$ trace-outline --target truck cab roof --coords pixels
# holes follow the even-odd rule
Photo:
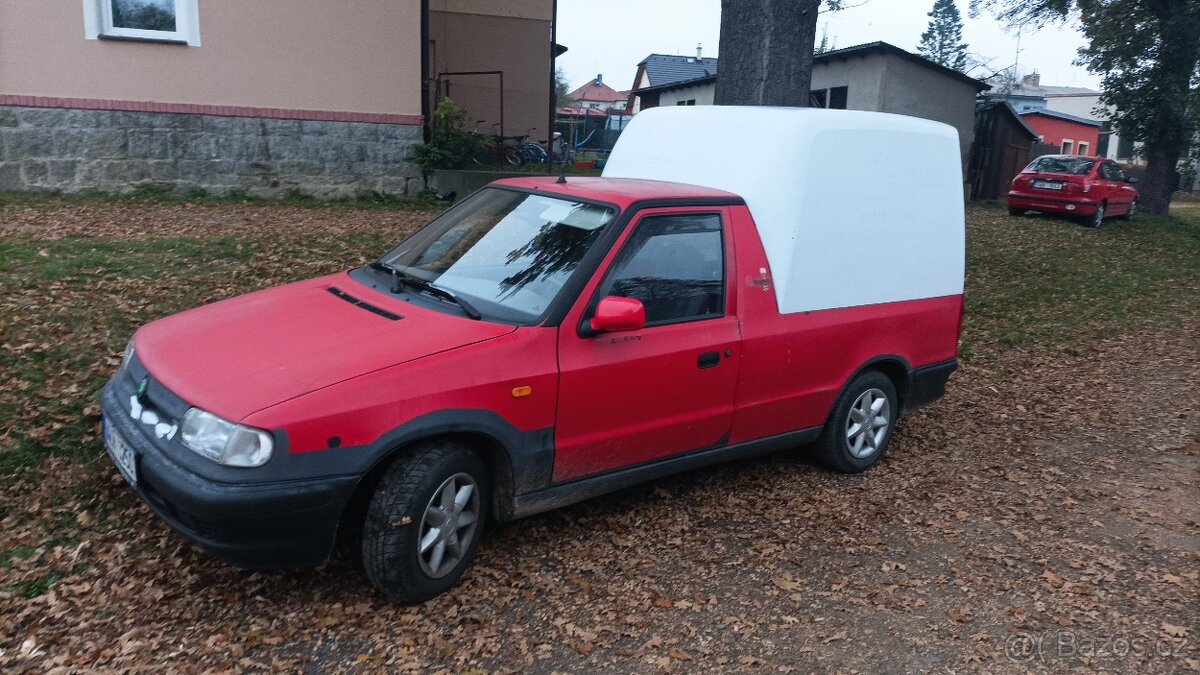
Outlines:
[[[738,204],[744,203],[742,198],[734,193],[712,188],[683,183],[644,179],[567,176],[567,183],[559,183],[556,175],[544,177],[513,178],[496,181],[492,185],[535,191],[560,196],[610,203],[624,209],[635,203],[653,200],[667,200],[684,202]]]

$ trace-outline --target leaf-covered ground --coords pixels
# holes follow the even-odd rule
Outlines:
[[[1099,232],[1047,217],[1011,218],[996,208],[969,211],[968,310],[961,368],[944,400],[903,420],[886,460],[867,474],[846,478],[817,469],[798,451],[666,479],[490,531],[468,576],[452,593],[418,608],[393,607],[374,593],[348,559],[311,572],[255,575],[225,567],[169,531],[118,478],[99,444],[97,393],[134,326],[197,304],[362,263],[429,217],[412,211],[195,203],[18,201],[0,208],[0,670],[258,670],[633,671],[715,669],[772,672],[1039,670],[1170,672],[1200,669],[1200,408],[1194,386],[1200,374],[1200,208],[1184,203],[1173,220],[1115,221]]]

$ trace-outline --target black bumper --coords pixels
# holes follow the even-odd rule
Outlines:
[[[943,396],[948,379],[958,366],[957,359],[918,368],[911,370],[908,391],[903,402],[904,411],[909,412],[934,402]]]
[[[145,432],[146,426],[131,418],[129,405],[123,405],[129,396],[119,376],[105,386],[101,398],[106,424],[130,446],[136,455],[136,491],[146,504],[172,528],[228,564],[249,569],[283,569],[315,567],[327,561],[332,552],[342,512],[359,478],[354,475],[256,483],[252,482],[226,483],[202,476],[171,455],[190,452],[176,441],[165,441]],[[202,459],[193,454],[185,460]]]

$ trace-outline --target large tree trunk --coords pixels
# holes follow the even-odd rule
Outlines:
[[[820,0],[722,0],[720,44],[720,59],[715,96],[716,105],[746,105],[807,106],[809,102],[813,51],[816,39],[817,18]]]
[[[1159,151],[1147,148],[1147,163],[1144,181],[1136,187],[1139,189],[1139,210],[1149,214],[1162,215],[1168,214],[1171,197],[1178,184],[1178,173],[1176,169],[1179,158],[1179,152]]]

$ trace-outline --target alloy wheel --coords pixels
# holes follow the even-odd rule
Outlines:
[[[418,542],[418,558],[422,571],[432,578],[440,578],[455,569],[468,550],[478,530],[480,507],[478,486],[473,478],[465,473],[456,473],[445,480],[434,493],[423,515]]]
[[[850,453],[856,458],[862,459],[878,451],[885,441],[890,428],[891,414],[891,405],[887,396],[881,389],[871,388],[861,394],[850,408],[846,423],[846,443]]]

